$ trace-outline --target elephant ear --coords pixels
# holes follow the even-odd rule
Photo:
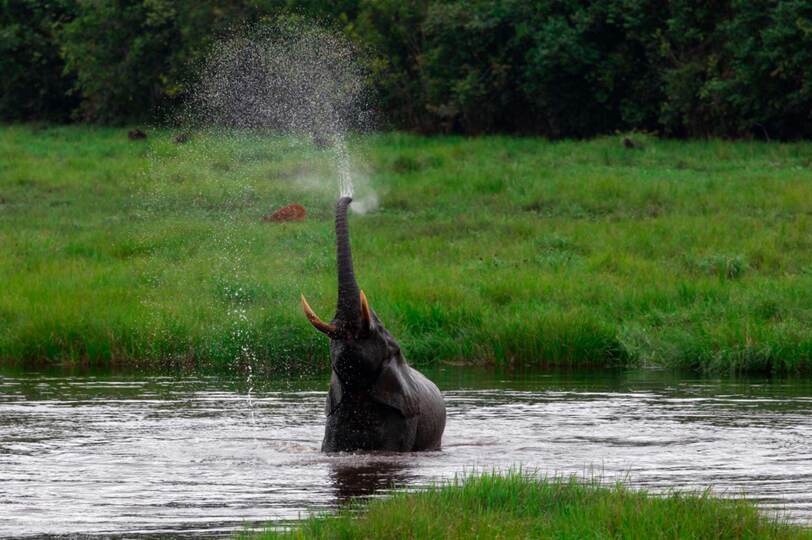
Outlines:
[[[340,382],[334,371],[331,376],[330,386],[326,403],[326,411],[325,409],[326,416],[332,415],[339,405],[342,399],[343,395]]]
[[[410,372],[410,368],[399,355],[386,361],[378,378],[372,387],[370,395],[377,401],[400,411],[404,417],[409,418],[416,416],[419,412],[418,387]]]

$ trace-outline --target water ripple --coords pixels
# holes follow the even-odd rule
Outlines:
[[[442,452],[325,456],[318,451],[323,430],[324,380],[255,384],[250,402],[239,382],[210,378],[153,377],[138,379],[108,377],[0,376],[0,537],[50,535],[225,536],[248,525],[295,519],[308,511],[331,508],[353,497],[384,493],[394,486],[417,486],[473,470],[518,466],[544,474],[598,474],[608,480],[622,479],[654,491],[711,489],[722,496],[752,496],[765,510],[786,512],[795,522],[812,523],[812,401],[809,383],[679,381],[632,371],[623,377],[548,376],[459,380],[460,374],[437,373],[448,402],[449,419]]]

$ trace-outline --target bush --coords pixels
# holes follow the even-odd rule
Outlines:
[[[385,112],[389,125],[393,127],[404,127],[426,131],[436,131],[437,127],[427,113],[425,102],[425,92],[421,78],[423,48],[424,44],[420,34],[429,4],[429,0],[416,0],[409,2],[398,0],[362,0],[353,19],[345,25],[344,31],[356,42],[373,53],[368,66],[373,75],[378,107]]]
[[[73,81],[72,77],[63,75],[64,64],[59,54],[59,47],[56,37],[65,21],[70,20],[78,9],[74,0],[0,0],[0,101],[0,118],[15,120],[33,119],[50,120],[65,120],[76,105],[77,100],[69,94]]]
[[[80,0],[79,15],[66,25],[61,35],[67,69],[76,74],[76,86],[83,96],[79,111],[81,118],[111,123],[143,119],[152,112],[163,94],[171,94],[168,75],[173,45],[179,43],[179,32],[175,22],[177,14],[171,2],[164,0],[132,1],[123,0]]]
[[[563,2],[548,1],[537,13],[531,33],[524,30],[528,42],[522,86],[524,94],[540,113],[539,127],[548,134],[556,136],[586,136],[618,130],[655,128],[656,105],[659,100],[659,81],[647,59],[646,42],[660,21],[649,13],[651,6],[644,2],[627,2],[623,0],[585,3],[575,1]]]
[[[812,2],[805,0],[791,0],[772,3],[748,2],[736,0],[733,4],[731,17],[723,22],[721,28],[726,39],[722,53],[728,63],[723,75],[712,80],[706,91],[728,111],[728,116],[736,121],[724,134],[747,135],[752,133],[766,137],[812,137]]]

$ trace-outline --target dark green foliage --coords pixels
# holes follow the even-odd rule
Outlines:
[[[76,101],[68,94],[73,82],[71,75],[63,76],[64,65],[59,55],[58,33],[63,23],[73,17],[77,8],[75,0],[0,0],[0,118],[15,120],[27,119],[64,120],[71,109],[76,106]]]
[[[614,129],[655,128],[654,117],[660,91],[657,75],[646,62],[646,45],[659,21],[646,12],[652,9],[658,11],[657,2],[565,2],[550,1],[532,17],[532,28],[516,28],[525,33],[528,44],[523,72],[522,88],[528,100],[535,106],[542,131],[554,136],[582,136],[608,132]]]
[[[153,116],[184,98],[195,81],[201,62],[216,39],[232,30],[235,25],[256,23],[265,12],[273,12],[279,2],[233,2],[181,0],[79,0],[78,15],[66,25],[59,37],[68,71],[76,75],[76,88],[83,98],[78,112],[81,119],[109,123],[142,120]]]
[[[370,54],[364,56],[374,77],[382,117],[390,126],[424,131],[474,133],[504,131],[542,134],[553,137],[579,137],[621,130],[655,131],[672,136],[719,136],[773,138],[809,137],[812,127],[812,0],[775,0],[770,2],[673,0],[615,0],[582,2],[577,0],[415,0],[407,2],[391,0],[239,0],[233,3],[216,0],[3,0],[0,13],[0,117],[7,119],[62,119],[72,112],[80,119],[105,122],[140,120],[172,108],[186,97],[213,42],[225,34],[284,16],[312,19],[346,34]]]
[[[368,66],[373,74],[379,104],[393,126],[431,131],[436,129],[426,112],[425,93],[421,79],[423,46],[423,39],[418,29],[422,27],[428,5],[428,0],[414,0],[406,2],[399,0],[360,0],[357,16],[353,22],[347,25],[345,30],[351,38],[375,53]]]
[[[80,113],[83,118],[107,122],[139,120],[150,113],[161,97],[172,95],[172,88],[165,83],[172,46],[180,40],[175,23],[176,13],[171,2],[159,0],[144,2],[121,0],[80,0],[79,15],[66,26],[61,36],[67,69],[76,74],[77,86],[83,97]]]
[[[514,129],[523,124],[521,111],[529,106],[518,87],[522,76],[522,53],[515,29],[524,8],[514,2],[484,1],[441,3],[431,6],[424,27],[426,46],[422,73],[427,93],[426,108],[434,118],[434,125],[444,131],[482,132],[503,129]]]
[[[724,75],[712,81],[708,91],[738,123],[729,131],[746,133],[752,130],[761,130],[766,137],[779,137],[788,134],[808,137],[812,135],[812,2],[798,0],[764,3],[738,0],[733,3],[733,16],[722,24],[723,33],[726,38],[723,55],[730,60]]]

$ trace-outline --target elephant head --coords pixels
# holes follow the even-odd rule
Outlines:
[[[418,413],[415,383],[401,353],[399,345],[384,327],[373,310],[369,306],[365,295],[356,282],[353,266],[347,219],[347,210],[352,198],[342,197],[337,202],[335,223],[338,285],[338,296],[335,317],[328,323],[318,318],[302,294],[301,301],[306,317],[316,329],[330,338],[331,365],[333,374],[327,408],[330,415],[346,395],[368,395],[377,401],[395,408],[408,418]]]

